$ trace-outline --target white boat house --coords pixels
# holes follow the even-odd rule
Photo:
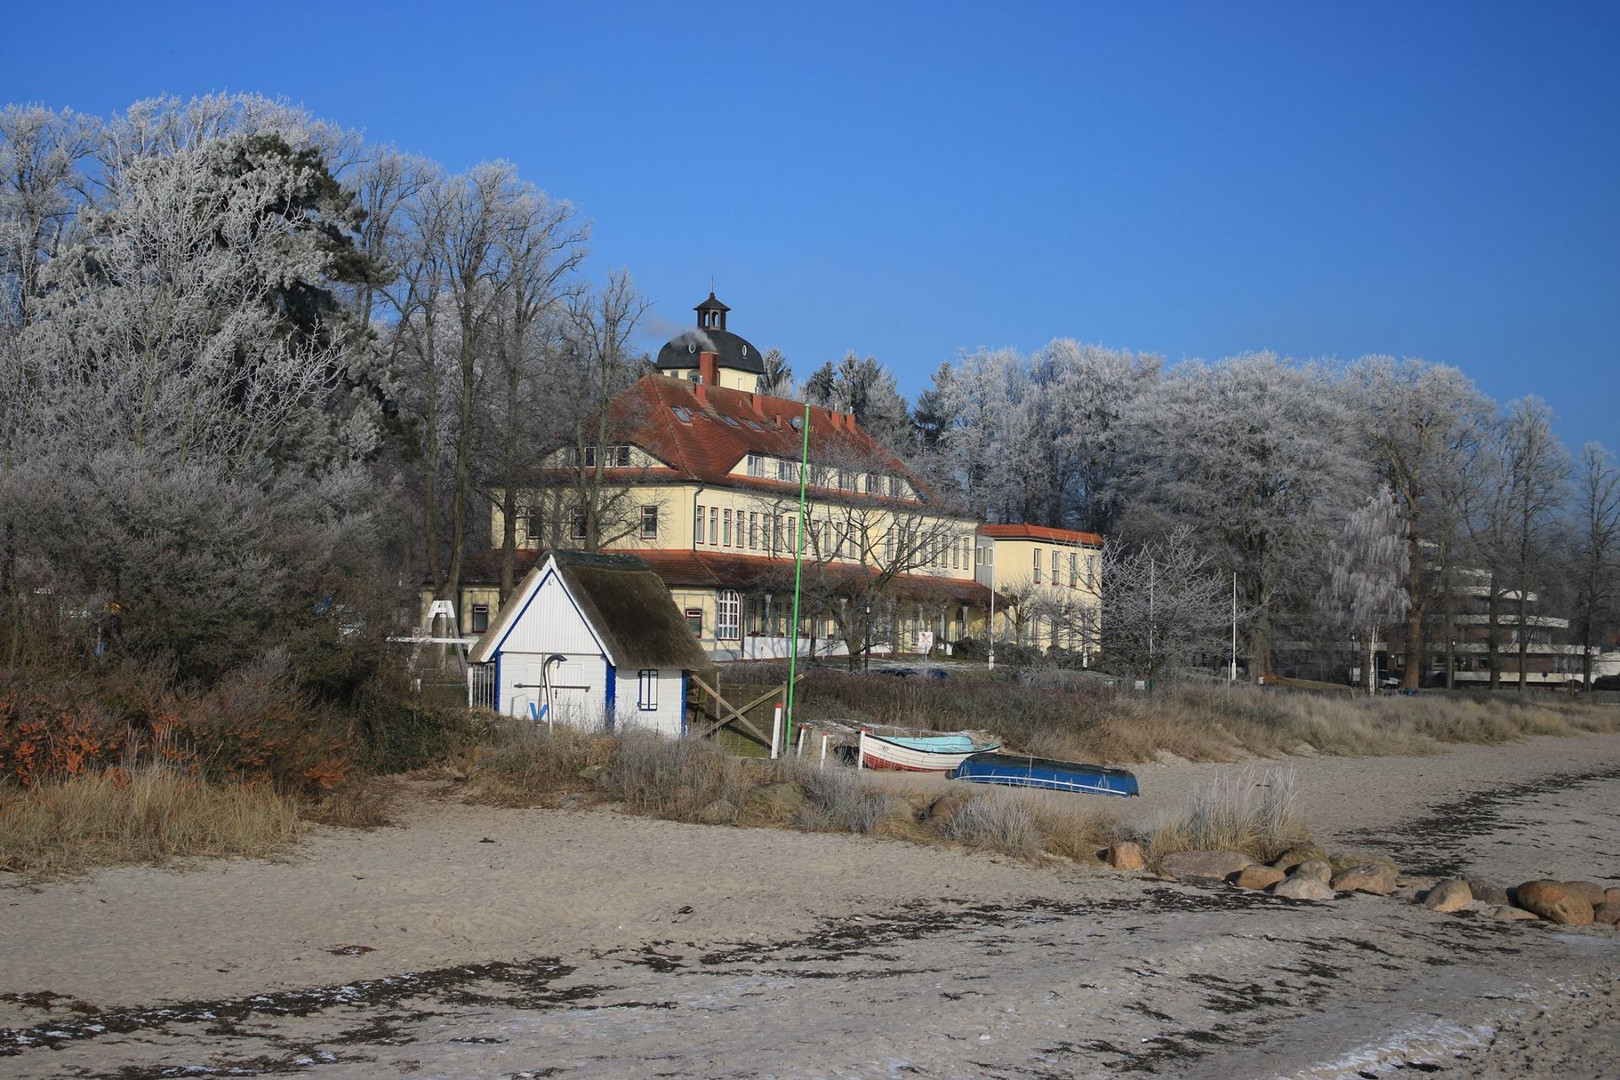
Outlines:
[[[609,730],[637,727],[675,736],[685,733],[688,674],[712,666],[662,580],[638,556],[552,552],[525,576],[469,657],[469,702],[518,718]]]

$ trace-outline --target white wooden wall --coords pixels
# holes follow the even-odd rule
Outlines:
[[[644,711],[639,708],[640,674],[637,669],[619,668],[617,672],[618,683],[615,719],[617,730],[630,730],[636,728],[656,731],[664,735],[677,736],[681,735],[684,709],[684,680],[681,670],[662,669],[657,673],[656,710]]]

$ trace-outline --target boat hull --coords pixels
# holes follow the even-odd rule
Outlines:
[[[985,748],[974,748],[966,737],[910,738],[903,740],[885,738],[862,731],[860,735],[858,760],[863,768],[945,774],[957,769],[971,754],[985,752]]]
[[[950,774],[951,778],[968,782],[1127,797],[1139,795],[1137,780],[1129,771],[1066,761],[987,752],[969,756]]]

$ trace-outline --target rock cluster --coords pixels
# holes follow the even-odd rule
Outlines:
[[[1597,925],[1620,929],[1620,887],[1607,888],[1589,881],[1535,880],[1508,890],[1477,879],[1453,878],[1436,881],[1403,879],[1394,860],[1385,855],[1351,852],[1330,854],[1313,845],[1301,845],[1264,864],[1236,851],[1187,851],[1165,855],[1158,864],[1165,875],[1188,881],[1225,881],[1237,887],[1297,900],[1325,901],[1347,893],[1360,892],[1421,902],[1426,909],[1444,914],[1468,910],[1502,920],[1540,920],[1571,926]],[[1145,855],[1136,844],[1116,844],[1105,853],[1110,864],[1122,869],[1140,869]]]

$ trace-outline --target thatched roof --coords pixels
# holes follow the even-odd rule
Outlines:
[[[618,666],[626,668],[678,668],[684,670],[703,670],[715,666],[699,645],[660,577],[641,559],[632,555],[610,555],[557,551],[551,554],[572,596]]]

